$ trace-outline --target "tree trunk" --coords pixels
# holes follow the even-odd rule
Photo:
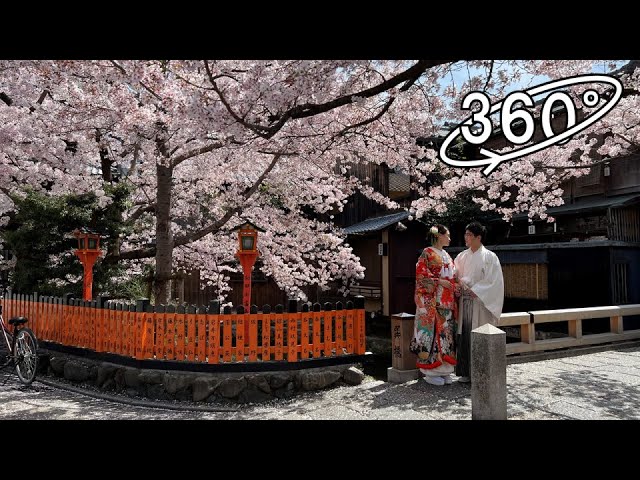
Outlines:
[[[150,276],[146,277],[145,281],[146,285],[145,290],[145,294],[146,298],[151,299],[152,297],[154,281],[154,277],[150,275]]]
[[[156,263],[154,290],[155,301],[155,305],[167,304],[170,297],[170,282],[172,271],[172,255],[174,244],[171,228],[171,217],[170,213],[171,206],[172,184],[172,168],[167,166],[157,165],[156,234],[156,253],[155,257]]]
[[[180,275],[178,279],[177,280],[177,296],[179,304],[183,304],[184,302],[184,295],[185,279],[183,275]]]

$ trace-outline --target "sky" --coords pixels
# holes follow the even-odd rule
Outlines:
[[[521,80],[513,84],[509,91],[515,91],[524,90],[552,80],[549,77],[540,75],[534,76],[523,71]],[[458,89],[472,76],[479,75],[487,76],[485,69],[469,68],[464,67],[457,70],[452,76],[452,80]],[[608,66],[611,61],[604,61],[595,63],[591,73],[609,73]],[[629,60],[614,61],[617,69],[629,62]],[[443,82],[443,88],[451,84],[451,82]],[[507,69],[512,71],[512,67]]]
[[[545,75],[532,75],[523,71],[522,74],[522,78],[519,83],[514,83],[510,91],[524,90],[549,81],[552,80]],[[458,89],[468,80],[470,76],[479,75],[486,75],[485,69],[471,68],[461,68],[453,74],[453,81]],[[605,60],[594,65],[590,73],[608,73],[609,71],[608,66],[611,61]],[[629,62],[628,60],[615,60],[616,69]],[[447,85],[451,84],[447,81]]]
[[[443,80],[441,83],[441,92],[453,82],[459,92],[464,82],[468,81],[470,77],[477,76],[486,77],[488,72],[484,69],[480,68],[468,68],[462,61],[459,68],[449,77],[449,81]],[[517,91],[523,91],[536,86],[550,81],[551,79],[545,75],[533,75],[522,70],[520,81],[512,84],[506,93]],[[610,72],[609,65],[613,62],[607,60],[595,63],[590,73],[599,74]],[[538,94],[533,98],[537,102],[554,92],[549,90],[542,94]],[[615,67],[614,70],[619,68],[629,62],[629,60],[614,60]],[[499,124],[499,120],[496,118],[498,111],[491,115],[494,125]],[[507,70],[512,72],[514,67],[508,66]],[[459,109],[460,105],[456,107]]]

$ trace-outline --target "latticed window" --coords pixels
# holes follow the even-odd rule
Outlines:
[[[613,290],[613,300],[614,304],[619,305],[628,303],[628,265],[621,263],[613,263],[613,280],[612,284]]]
[[[640,242],[640,209],[637,207],[631,207],[627,208],[613,208],[608,211],[608,235],[609,239],[614,240],[633,242]]]
[[[506,298],[537,299],[544,300],[548,299],[548,265],[543,263],[525,264],[513,263],[515,264],[502,264]]]

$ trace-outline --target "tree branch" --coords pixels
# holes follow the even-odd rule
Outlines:
[[[127,223],[132,223],[136,221],[142,214],[149,212],[155,211],[156,207],[156,203],[152,203],[154,204],[147,205],[143,207],[142,206],[139,208],[133,213],[131,215],[127,220]]]
[[[179,164],[188,159],[214,150],[222,147],[224,143],[218,142],[194,149],[177,156],[170,161],[172,168],[176,168]]]
[[[11,106],[11,105],[13,102],[9,96],[4,92],[0,92],[0,100],[2,100],[7,106]]]
[[[154,247],[147,247],[149,248],[144,248],[122,252],[111,255],[109,254],[104,258],[103,262],[110,264],[116,263],[121,260],[134,260],[138,259],[149,258],[155,256],[156,248]]]
[[[50,96],[50,92],[46,89],[45,89],[40,96],[36,103],[38,104],[42,104],[44,100],[49,93]]]
[[[395,101],[395,97],[390,97],[387,102],[379,113],[373,117],[353,125],[348,126],[341,130],[336,136],[341,136],[345,134],[348,130],[357,128],[366,125],[375,121],[382,117],[386,111],[388,111],[390,107],[393,103]]]
[[[141,81],[140,80],[139,84],[155,97],[162,102],[162,98],[157,94],[149,87],[143,82]],[[123,75],[127,75],[127,73],[125,69],[115,61],[110,59],[110,63],[114,65]]]
[[[494,65],[494,61],[492,60],[491,60],[489,73],[487,77],[487,80],[483,89],[483,92],[486,92],[486,90],[490,82],[492,75]]]
[[[0,192],[4,193],[6,196],[13,200],[13,198],[9,189],[5,187],[0,185]]]
[[[331,101],[320,104],[314,104],[308,103],[296,106],[273,118],[276,123],[269,126],[265,126],[244,121],[237,113],[232,110],[229,103],[217,86],[207,61],[205,61],[205,67],[211,83],[226,109],[236,121],[264,138],[272,138],[289,120],[309,117],[329,111],[354,102],[354,97],[363,98],[370,98],[397,86],[401,83],[405,83],[401,90],[406,90],[428,69],[441,64],[454,62],[456,60],[420,60],[415,65],[387,80],[367,89],[339,97]]]
[[[356,93],[343,96],[322,104],[304,104],[295,107],[284,113],[283,117],[289,115],[291,119],[304,118],[326,112],[348,104],[353,103],[353,97],[359,97],[368,98],[377,95],[390,89],[404,82],[414,82],[423,73],[428,69],[441,64],[453,62],[455,60],[420,60],[413,66],[401,73],[375,86]]]
[[[637,148],[637,144],[625,136],[621,134],[617,133],[613,134],[625,141],[630,145]]]
[[[209,234],[218,230],[228,222],[233,216],[241,211],[244,205],[239,205],[226,212],[224,216],[210,225],[199,230],[174,239],[174,247],[183,246],[198,240]],[[103,261],[107,263],[114,263],[120,260],[128,260],[154,257],[156,253],[156,247],[149,247],[126,251],[112,255],[107,255]],[[287,154],[281,153],[276,153],[269,165],[253,185],[246,190],[242,195],[243,199],[246,200],[252,196],[258,189],[266,177],[270,173],[281,156]]]
[[[231,107],[231,106],[218,87],[215,80],[220,77],[218,76],[214,77],[209,66],[209,62],[205,60],[204,63],[206,72],[213,89],[216,92],[224,106],[234,119],[234,120],[252,131],[263,138],[269,138],[269,128],[260,125],[248,123],[236,113]]]
[[[115,61],[113,60],[108,61],[113,65],[124,75],[128,74],[127,73],[125,69]]]
[[[240,205],[228,211],[222,218],[211,224],[195,232],[176,238],[174,242],[175,247],[184,245],[200,239],[209,234],[219,229],[228,222],[228,220],[241,211],[244,205]],[[242,197],[245,201],[253,195],[258,189],[266,177],[272,170],[282,154],[278,153],[274,157],[270,164],[252,186],[246,190],[242,195]]]

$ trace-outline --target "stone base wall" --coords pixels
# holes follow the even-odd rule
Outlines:
[[[112,363],[94,361],[70,355],[47,351],[43,349],[40,353],[39,364],[39,375],[49,375],[55,377],[62,377],[72,382],[93,387],[105,392],[123,393],[133,397],[143,397],[160,400],[177,400],[199,402],[213,402],[229,401],[243,403],[257,403],[279,398],[286,398],[302,392],[322,389],[343,384],[357,385],[363,381],[364,374],[353,365],[344,365],[296,370],[260,372],[209,373],[132,368]]]

